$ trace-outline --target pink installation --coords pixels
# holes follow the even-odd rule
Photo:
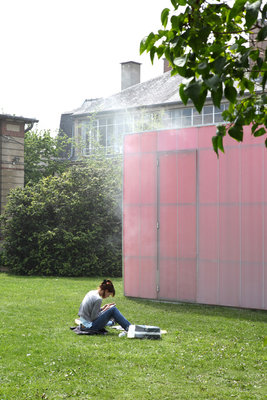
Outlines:
[[[126,296],[175,301],[183,301],[250,308],[267,309],[267,151],[261,138],[255,139],[250,133],[249,127],[245,128],[245,140],[241,145],[229,138],[225,138],[225,154],[220,154],[219,160],[212,148],[211,137],[215,135],[216,126],[133,134],[125,136],[124,147],[123,229],[124,292]]]

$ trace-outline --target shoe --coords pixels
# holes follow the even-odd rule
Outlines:
[[[127,335],[127,333],[128,332],[124,331],[122,332],[117,336],[119,337],[123,337]]]

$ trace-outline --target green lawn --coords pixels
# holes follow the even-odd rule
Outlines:
[[[0,281],[0,400],[15,400],[44,399],[48,400],[71,399],[123,400],[128,399],[144,400],[187,399],[266,399],[266,363],[267,347],[264,347],[264,338],[267,334],[267,312],[260,311],[182,304],[160,303],[124,298],[121,279],[114,279],[117,294],[115,298],[118,307],[132,323],[157,325],[169,332],[161,340],[156,341],[120,338],[115,330],[109,329],[109,334],[105,336],[77,336],[68,328],[74,324],[79,305],[86,292],[97,287],[101,279],[20,277],[1,273]]]

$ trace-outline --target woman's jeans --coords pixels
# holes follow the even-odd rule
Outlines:
[[[112,306],[112,307],[102,313],[101,314],[98,318],[93,321],[90,330],[98,331],[104,328],[110,319],[113,318],[118,324],[122,326],[123,329],[127,331],[129,326],[131,325],[129,321],[125,318],[115,306]]]

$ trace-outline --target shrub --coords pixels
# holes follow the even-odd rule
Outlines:
[[[120,162],[110,159],[91,159],[85,165],[73,167],[60,176],[43,178],[34,186],[27,186],[23,189],[19,188],[12,191],[4,213],[1,218],[4,241],[4,263],[12,273],[27,275],[87,276],[121,276],[121,217],[120,206],[121,189]]]

